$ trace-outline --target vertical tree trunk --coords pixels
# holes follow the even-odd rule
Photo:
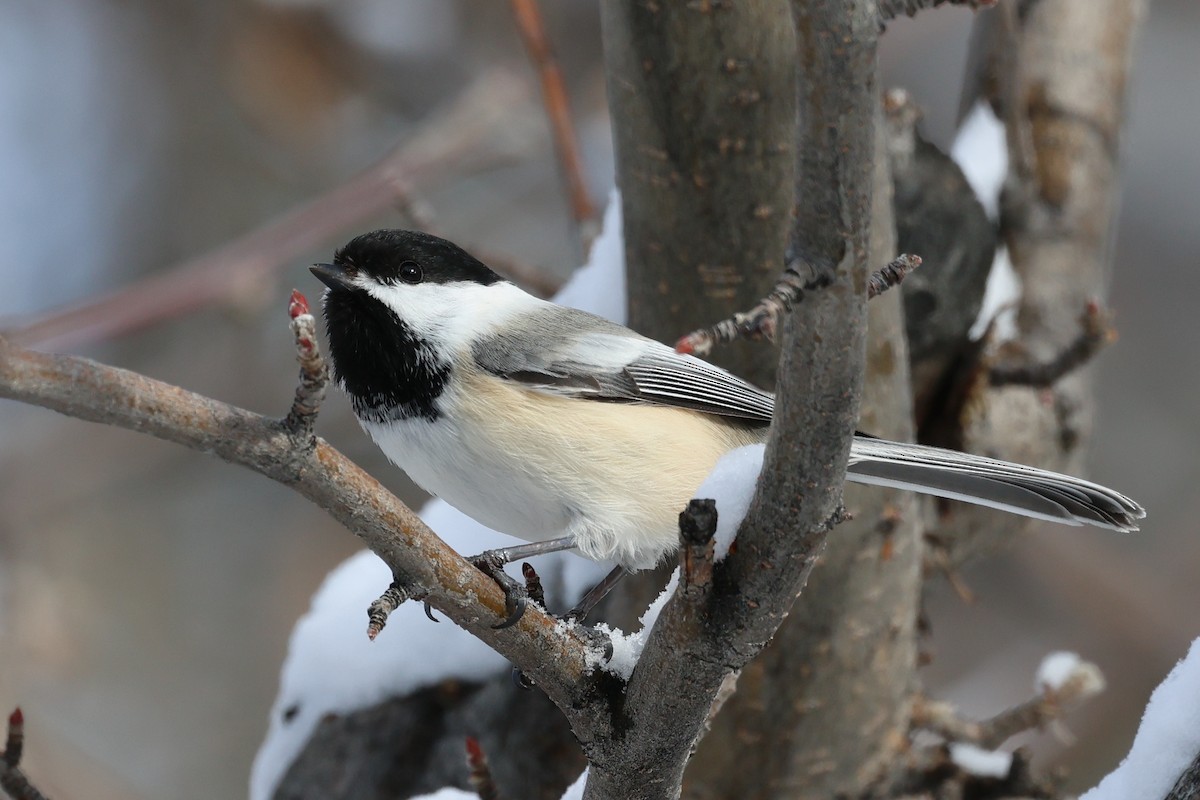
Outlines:
[[[760,659],[742,672],[736,695],[727,703],[689,771],[688,798],[820,798],[861,791],[891,763],[906,731],[910,694],[915,685],[915,625],[920,586],[920,528],[913,496],[871,487],[847,487],[845,505],[855,518],[832,531],[824,554],[788,619]],[[912,439],[912,411],[902,309],[898,291],[873,300],[869,309],[867,367],[860,428],[891,438]],[[871,263],[882,264],[894,256],[890,180],[883,149],[876,150],[870,255]]]
[[[650,337],[671,343],[685,332],[752,305],[767,292],[780,273],[792,206],[795,120],[792,24],[786,0],[739,0],[735,3],[648,3],[637,0],[606,0],[601,6],[610,105],[614,126],[619,188],[622,193],[631,327]],[[779,354],[770,347],[742,342],[716,352],[713,360],[760,385],[771,386]]]

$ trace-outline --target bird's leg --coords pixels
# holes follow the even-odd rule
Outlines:
[[[609,573],[590,589],[564,617],[564,619],[582,622],[590,612],[628,573],[622,566],[616,566]]]
[[[510,627],[518,622],[523,614],[527,603],[527,593],[524,586],[506,573],[502,567],[507,564],[518,560],[575,548],[575,537],[562,537],[536,542],[489,550],[467,559],[478,569],[493,579],[504,592],[509,617],[503,622],[492,627],[498,629]]]

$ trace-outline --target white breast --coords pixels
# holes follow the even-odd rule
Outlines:
[[[678,514],[722,454],[737,446],[762,439],[763,431],[731,427],[711,417],[682,409],[597,402],[541,394],[477,372],[459,370],[438,403],[444,414],[435,422],[419,419],[362,425],[391,460],[406,471],[415,482],[488,527],[532,542],[572,534],[584,555],[638,569],[650,567],[676,546]]]

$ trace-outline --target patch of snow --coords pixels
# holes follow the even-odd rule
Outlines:
[[[1013,756],[1010,752],[988,750],[969,743],[957,742],[949,745],[949,750],[952,761],[963,770],[971,774],[982,777],[1003,778],[1007,777],[1011,768]]]
[[[452,787],[445,787],[431,794],[424,794],[410,799],[413,800],[479,800],[479,795],[473,792],[466,791]]]
[[[582,800],[584,788],[588,777],[588,771],[586,767],[577,780],[570,786],[562,796],[561,800]]]
[[[1021,298],[1023,284],[1013,266],[1006,247],[1002,244],[998,244],[992,265],[988,277],[979,313],[968,334],[973,341],[983,336],[988,327],[994,321],[993,336],[996,341],[1012,340],[1017,336],[1015,303]]]
[[[621,197],[618,189],[613,189],[610,194],[600,234],[593,242],[587,264],[575,271],[553,299],[556,303],[584,310],[621,324],[627,320],[626,283]]]
[[[718,562],[726,556],[737,531],[749,508],[765,452],[765,444],[756,444],[742,447],[725,454],[695,493],[695,497],[716,500],[718,516],[717,530],[714,539],[715,557]],[[595,626],[609,635],[613,648],[612,656],[601,668],[627,681],[631,676],[657,619],[678,585],[680,572],[677,567],[663,590],[639,619],[641,626],[636,632],[626,634],[603,623]]]
[[[994,221],[998,218],[998,207],[1001,190],[1008,171],[1008,153],[1005,127],[986,100],[979,100],[961,124],[950,150],[950,156],[959,166],[989,217]]]
[[[1186,657],[1177,664],[1151,695],[1129,753],[1119,766],[1094,788],[1081,796],[1079,800],[1127,800],[1135,797],[1162,798],[1171,790],[1178,778],[1200,751],[1200,638],[1192,642]]]

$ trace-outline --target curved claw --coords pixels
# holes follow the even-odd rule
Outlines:
[[[534,683],[519,667],[513,667],[511,674],[511,678],[515,686],[520,689],[527,691],[532,690]]]
[[[506,590],[506,599],[513,607],[508,618],[502,622],[492,626],[492,629],[499,630],[508,628],[518,623],[524,614],[526,609],[527,601],[525,596],[521,595],[509,594]]]
[[[424,602],[423,605],[425,614],[429,620],[435,623],[441,623],[433,614],[431,606],[428,602]]]

